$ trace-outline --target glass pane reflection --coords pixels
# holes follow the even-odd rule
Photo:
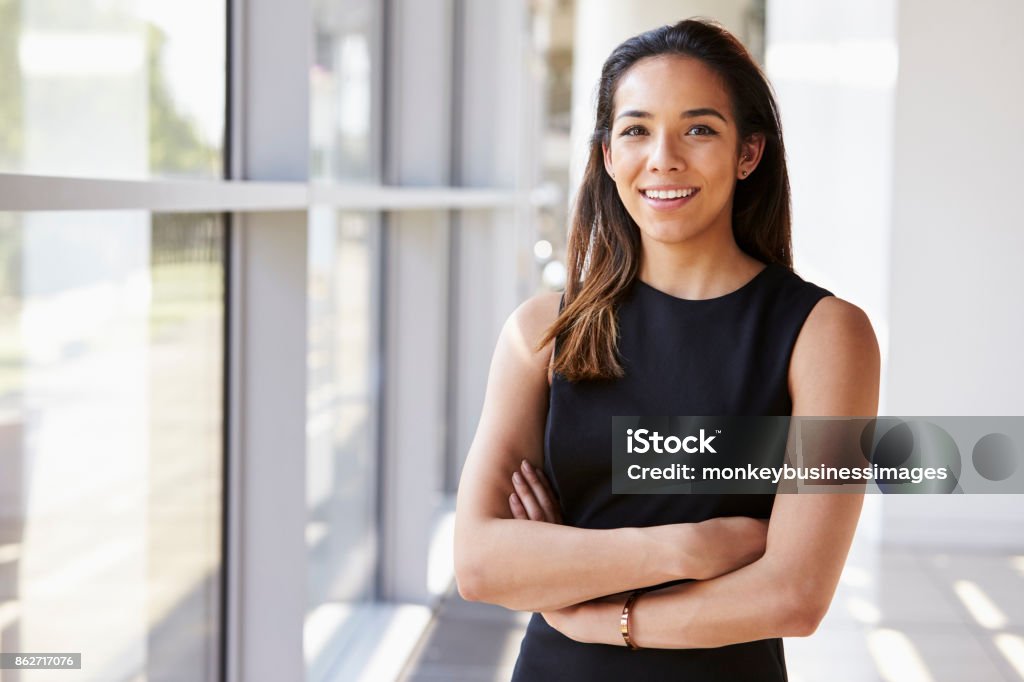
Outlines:
[[[377,55],[380,42],[380,3],[369,0],[353,0],[343,3],[314,0],[315,58],[311,73],[311,115],[312,175],[313,179],[373,181],[380,177],[377,149],[379,110],[379,91],[381,63]]]
[[[223,285],[224,229],[219,215],[152,215],[140,212],[41,213],[0,215],[0,650],[7,652],[82,651],[83,668],[75,680],[192,682],[217,679],[221,556]],[[54,671],[3,671],[3,681],[37,682],[54,679]]]
[[[71,2],[0,0],[0,171],[94,177],[141,178],[153,176],[221,177],[226,83],[226,10],[224,0],[178,0],[169,3],[150,0],[78,0]]]
[[[378,232],[376,215],[341,213],[321,208],[310,211],[309,254],[309,321],[307,459],[307,500],[309,513],[306,536],[309,552],[308,615],[306,625],[306,655],[312,669],[322,664],[332,643],[345,636],[345,620],[353,604],[373,598],[377,553],[377,529],[375,516],[377,469],[376,446],[377,436],[376,261]]]

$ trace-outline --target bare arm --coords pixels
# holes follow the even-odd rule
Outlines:
[[[547,294],[530,299],[512,314],[502,330],[492,362],[480,421],[461,476],[457,499],[455,530],[455,573],[460,594],[468,600],[485,601],[518,610],[549,611],[602,596],[686,577],[707,578],[752,562],[763,553],[765,532],[760,522],[740,517],[696,524],[673,524],[645,528],[581,529],[543,521],[514,518],[510,508],[514,472],[528,473],[520,467],[524,460],[535,469],[542,469],[544,427],[548,404],[548,368],[552,347],[534,350],[545,329],[557,316],[559,294]]]
[[[681,585],[643,595],[632,608],[631,633],[638,646],[656,648],[705,648],[783,636],[806,636],[812,634],[827,611],[852,541],[863,500],[863,494],[790,494],[776,496],[764,556],[749,565],[715,579]],[[867,317],[858,308],[838,299],[823,299],[811,313],[794,348],[789,375],[795,415],[846,416],[872,416],[876,415],[880,364],[877,342]],[[548,618],[554,627],[578,641],[625,645],[617,628],[623,600],[607,598],[560,611]]]

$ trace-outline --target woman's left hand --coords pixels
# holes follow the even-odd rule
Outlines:
[[[512,479],[514,490],[509,499],[509,506],[514,519],[529,520],[561,524],[562,518],[560,506],[555,495],[542,471],[536,469],[524,459],[519,471],[512,473]]]

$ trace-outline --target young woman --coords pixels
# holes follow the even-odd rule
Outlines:
[[[534,612],[522,644],[513,680],[633,680],[770,681],[787,679],[781,637],[811,635],[829,608],[863,505],[861,495],[612,495],[610,417],[617,415],[776,415],[875,416],[880,355],[871,325],[862,311],[792,272],[788,178],[778,110],[766,78],[741,44],[723,28],[708,22],[689,20],[638,35],[616,48],[603,66],[588,165],[577,197],[569,240],[567,291],[533,297],[511,314],[497,343],[479,426],[462,475],[456,512],[456,578],[462,597]]]

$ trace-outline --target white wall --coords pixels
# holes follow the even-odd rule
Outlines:
[[[1024,6],[1013,0],[998,0],[970,6],[922,0],[880,0],[830,5],[807,0],[768,1],[767,66],[781,105],[793,191],[795,260],[798,272],[866,310],[878,334],[883,356],[881,415],[1024,415],[1024,360],[1017,349],[1024,343],[1024,319],[1016,295],[1024,286],[1024,273],[1017,266],[1024,249],[1024,237],[1014,194],[1024,142],[1024,91],[1004,80],[1024,63],[1024,45],[1014,40],[1024,22]],[[878,528],[861,528],[889,543],[958,546],[1020,546],[1024,540],[1024,502],[1011,496],[889,496],[868,501],[883,506]]]
[[[811,0],[772,0],[767,5],[767,72],[776,90],[781,111],[793,197],[793,235],[795,268],[799,274],[863,308],[872,320],[886,362],[888,323],[887,297],[892,174],[891,165],[896,68],[896,0],[874,0],[870,2],[825,4]]]
[[[891,406],[895,413],[934,414],[1024,414],[1024,318],[1019,295],[1024,289],[1024,223],[1020,210],[1024,149],[1024,92],[1017,78],[1024,63],[1024,42],[1019,40],[1024,21],[1024,4],[1016,0],[990,0],[963,11],[962,4],[929,0],[903,0],[899,9],[900,66],[894,151],[895,185],[891,306],[893,337],[890,379]]]
[[[1024,93],[1015,78],[1024,62],[1024,44],[1019,39],[1024,22],[1024,5],[1017,0],[989,0],[969,7],[946,0],[902,0],[899,12],[900,63],[894,138],[894,192],[890,304],[891,331],[888,396],[891,413],[917,415],[1024,415],[1024,321],[1019,296],[1024,289],[1024,271],[1019,267],[1024,248],[1020,200],[1021,160],[1024,155]],[[896,542],[1024,546],[1024,499],[1018,496],[886,499],[887,539]]]

